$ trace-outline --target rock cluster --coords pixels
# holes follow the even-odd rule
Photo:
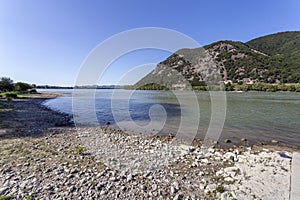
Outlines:
[[[71,198],[82,199],[142,199],[235,199],[264,199],[271,194],[279,199],[288,199],[288,194],[291,159],[287,157],[281,157],[278,153],[266,150],[254,151],[250,148],[229,149],[203,148],[195,146],[177,145],[161,138],[147,138],[134,135],[128,135],[116,130],[110,130],[104,133],[101,128],[56,128],[49,131],[48,137],[34,138],[25,138],[1,141],[0,182],[0,195],[9,196],[19,199],[30,196],[35,198],[54,199],[67,199]],[[113,147],[113,144],[118,144],[119,149],[126,153],[108,157],[97,155],[95,149],[100,153],[105,154],[99,147],[87,145],[87,136],[83,137],[84,133],[89,133],[93,131],[100,138],[105,136],[111,140],[110,144],[101,148]],[[147,159],[155,157],[143,157],[142,152],[148,152],[148,155],[156,155],[156,166]],[[80,154],[76,153],[76,147],[84,144],[85,149]],[[119,156],[128,156],[129,160],[133,159],[135,154],[135,158],[132,163],[125,159],[121,160]],[[139,164],[144,164],[143,168],[138,168]],[[167,153],[162,153],[161,146]],[[86,138],[85,142],[79,138]],[[139,152],[139,156],[133,152]]]
[[[289,199],[289,193],[291,169],[291,160],[288,155],[290,153],[275,152],[271,152],[267,149],[262,149],[259,151],[252,151],[250,147],[241,153],[235,152],[235,155],[227,153],[223,156],[228,157],[233,155],[234,165],[232,166],[223,168],[216,172],[213,178],[215,183],[211,183],[215,186],[217,184],[219,188],[208,185],[205,191],[207,193],[212,193],[216,196],[221,199]],[[282,156],[283,154],[287,156]]]

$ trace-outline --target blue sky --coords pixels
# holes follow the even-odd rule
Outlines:
[[[172,29],[183,33],[191,37],[203,45],[220,40],[228,39],[244,42],[257,37],[272,33],[291,30],[300,30],[300,1],[296,0],[277,1],[273,0],[254,0],[250,1],[232,0],[225,1],[219,0],[202,1],[198,0],[193,1],[159,0],[131,0],[123,1],[111,0],[107,1],[93,0],[0,0],[0,76],[9,76],[15,81],[21,81],[38,84],[43,84],[69,86],[74,84],[81,65],[90,52],[100,43],[117,33],[130,29],[144,27],[160,27]],[[101,80],[99,84],[115,84],[124,73],[137,66],[147,63],[158,63],[167,57],[171,53],[155,50],[146,50],[125,55],[114,63]]]

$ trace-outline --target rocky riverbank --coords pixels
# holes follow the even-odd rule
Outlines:
[[[216,147],[203,148],[201,141],[196,141],[191,147],[171,137],[154,137],[133,134],[104,127],[72,127],[67,116],[44,108],[41,103],[47,97],[39,96],[35,98],[14,100],[10,102],[1,100],[0,164],[0,198],[25,199],[289,199],[292,149],[287,148],[283,149],[272,146],[235,147],[227,149]],[[56,97],[51,95],[47,98]]]

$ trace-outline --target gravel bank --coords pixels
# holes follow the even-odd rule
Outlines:
[[[67,116],[47,109],[40,105],[44,99],[56,97],[49,94],[33,98],[16,100],[9,102],[1,100],[0,167],[0,197],[10,197],[14,199],[152,199],[271,199],[289,199],[289,194],[291,167],[291,155],[292,149],[280,149],[270,146],[237,147],[229,149],[215,148],[201,148],[201,141],[195,142],[194,146],[187,146],[169,137],[149,137],[127,133],[120,131],[102,127],[72,127]]]

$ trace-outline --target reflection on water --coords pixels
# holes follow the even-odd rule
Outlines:
[[[239,93],[227,92],[227,109],[225,125],[222,134],[221,139],[230,138],[234,141],[237,141],[243,137],[254,140],[268,141],[275,139],[289,144],[296,145],[300,145],[300,93],[294,93],[284,92],[276,93],[254,92]],[[119,90],[119,94],[112,99],[113,90],[96,90],[95,97],[95,110],[99,124],[104,125],[107,121],[116,126],[115,119],[124,123],[132,119],[138,126],[147,126],[150,122],[149,110],[155,105],[159,105],[164,108],[166,115],[166,121],[163,128],[158,134],[163,134],[176,133],[181,120],[181,114],[187,107],[196,109],[196,105],[179,105],[177,97],[170,91],[139,91]],[[200,115],[198,137],[202,137],[206,134],[211,116],[211,104],[210,97],[208,92],[196,92],[200,110]],[[61,97],[47,101],[45,105],[53,109],[70,114],[72,114],[72,90],[67,90],[68,94],[66,94]],[[81,103],[82,107],[76,109],[81,109],[81,118],[84,122],[89,123],[90,119],[85,107],[88,98],[90,98],[86,90],[82,90],[78,98]],[[160,123],[160,115],[155,116],[155,112],[160,113],[159,107],[154,107],[159,110],[154,112],[154,117],[158,124]],[[186,95],[187,103],[191,97],[182,92],[182,96]],[[160,130],[146,130],[149,132],[156,132]],[[184,119],[189,121],[189,115]],[[132,94],[128,101],[128,94]],[[129,118],[126,112],[129,112]],[[162,112],[161,117],[164,117]],[[191,117],[190,119],[196,119]]]

